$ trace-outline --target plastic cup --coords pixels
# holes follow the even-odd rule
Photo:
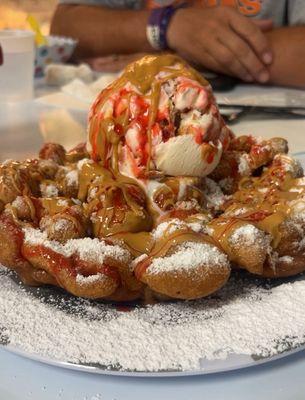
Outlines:
[[[0,33],[0,44],[2,48],[3,56],[3,63],[0,67],[0,102],[15,102],[28,100],[33,97],[34,77],[34,65],[35,49],[34,32],[23,30],[2,30]]]

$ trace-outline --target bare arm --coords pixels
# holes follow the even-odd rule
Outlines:
[[[270,83],[287,86],[304,87],[305,89],[305,26],[301,26],[297,27],[288,27],[275,29],[267,33],[266,34],[271,44],[273,50],[274,60],[270,67]]]
[[[61,35],[70,36],[79,40],[76,56],[79,58],[100,56],[110,54],[120,54],[135,53],[143,51],[151,52],[152,50],[147,41],[146,36],[146,27],[148,16],[148,11],[120,10],[116,10],[93,6],[77,5],[59,5],[54,15],[51,27],[51,33]]]
[[[190,7],[176,12],[170,23],[167,38],[171,49],[189,60],[209,69],[240,77],[242,80],[265,82],[269,80],[269,74],[266,66],[272,62],[272,54],[265,36],[258,25],[229,7],[195,8]],[[93,57],[103,56],[109,54],[120,54],[144,52],[151,52],[152,50],[146,38],[146,27],[149,11],[119,10],[83,5],[62,5],[57,8],[50,31],[56,34],[67,35],[79,39],[79,45],[77,49],[76,58]]]

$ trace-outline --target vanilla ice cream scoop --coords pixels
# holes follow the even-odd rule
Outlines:
[[[217,165],[220,159],[222,152],[222,146],[220,142],[215,146],[210,144],[204,145],[196,143],[191,135],[184,135],[171,138],[168,142],[163,142],[156,146],[155,153],[156,153],[155,162],[158,170],[163,171],[166,175],[175,176],[187,176],[202,177],[210,174]],[[202,154],[206,150],[206,157]],[[204,157],[207,162],[202,162]]]
[[[178,57],[173,55],[151,55],[143,58],[128,66],[120,77],[100,94],[92,107],[89,118],[88,150],[95,161],[100,161],[104,166],[124,175],[140,179],[145,179],[157,173],[173,176],[185,175],[202,177],[210,174],[217,165],[223,152],[227,148],[232,134],[221,117],[210,86],[206,80]]]

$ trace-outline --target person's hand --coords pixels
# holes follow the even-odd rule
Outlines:
[[[266,37],[263,32],[271,28],[273,24],[269,21],[253,21],[243,16],[233,9],[226,7],[216,7],[212,8],[187,8],[176,11],[169,26],[167,38],[170,48],[190,60],[211,70],[235,76],[247,82],[256,81],[263,83],[269,81],[269,75],[267,66],[272,63],[272,53]]]
[[[4,64],[3,63],[3,54],[2,49],[0,44],[0,65]]]

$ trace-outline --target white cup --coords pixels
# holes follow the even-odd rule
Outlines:
[[[28,100],[33,97],[34,77],[34,65],[35,49],[34,32],[23,30],[2,30],[0,33],[0,44],[2,48],[3,56],[3,63],[0,67],[0,102],[14,102]]]

